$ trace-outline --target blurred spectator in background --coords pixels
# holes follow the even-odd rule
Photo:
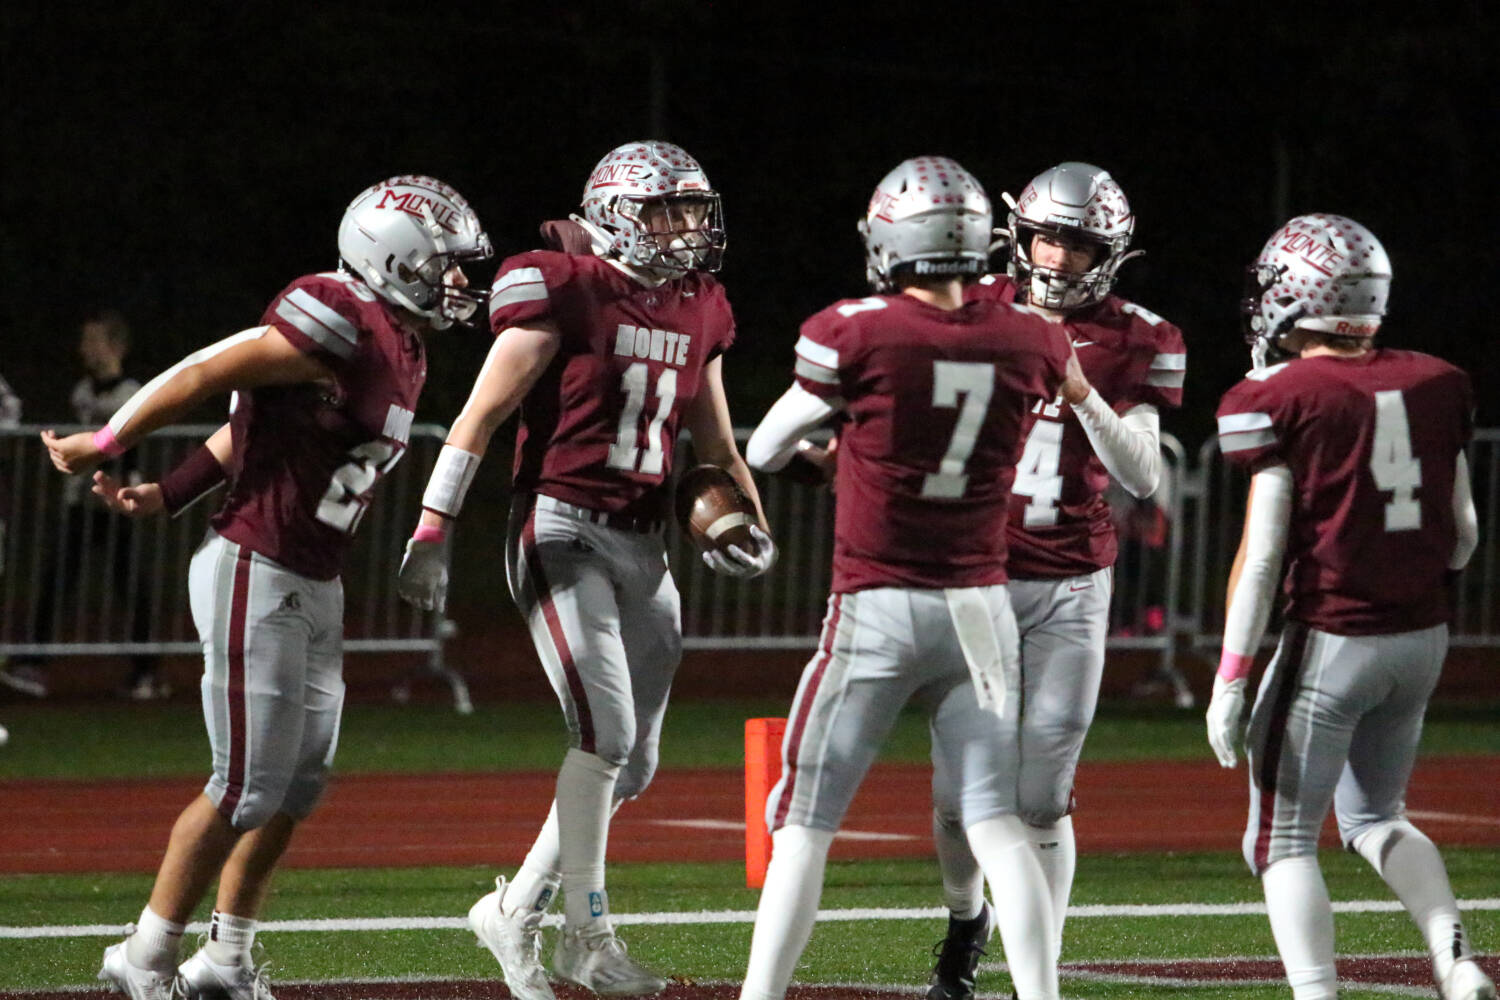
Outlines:
[[[134,578],[131,559],[134,524],[89,501],[87,477],[70,477],[64,482],[60,528],[53,536],[54,548],[45,556],[37,598],[35,634],[37,641],[58,641],[68,634],[59,614],[59,599],[84,579],[113,584],[115,602],[123,605],[129,618],[131,641],[143,642],[149,634],[148,588]],[[93,426],[104,424],[142,385],[124,373],[124,361],[130,349],[130,329],[122,313],[107,308],[90,314],[80,327],[79,353],[86,375],[73,388],[69,401],[77,423]],[[131,671],[118,693],[138,701],[166,697],[171,692],[160,676],[157,656],[137,653],[131,657]],[[49,679],[38,657],[17,658],[0,668],[0,684],[37,698],[49,693]],[[134,484],[141,481],[134,452],[105,467],[111,475]]]

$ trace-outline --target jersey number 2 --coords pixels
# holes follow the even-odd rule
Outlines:
[[[646,446],[644,451],[638,446],[639,424],[648,396],[648,366],[643,362],[636,362],[627,367],[622,376],[621,385],[626,397],[619,421],[616,441],[610,446],[606,464],[610,468],[634,471],[657,476],[663,471],[664,459],[661,429],[674,404],[677,390],[677,372],[671,368],[663,370],[657,379],[655,393],[658,401],[655,413],[646,430]]]
[[[357,446],[348,453],[348,460],[336,469],[316,511],[317,520],[347,534],[353,534],[368,505],[370,494],[379,478],[397,464],[404,451],[404,447],[385,440],[371,440]]]
[[[952,499],[962,497],[967,485],[967,463],[972,454],[992,396],[994,385],[994,366],[987,363],[934,361],[932,406],[946,408],[957,407],[959,411],[947,449],[939,465],[939,472],[925,475],[921,493],[925,497]]]
[[[1414,530],[1421,528],[1421,507],[1413,495],[1422,482],[1420,461],[1413,454],[1407,413],[1402,394],[1398,389],[1375,392],[1376,412],[1375,432],[1370,463],[1371,474],[1379,491],[1393,493],[1393,498],[1384,507],[1385,528],[1387,532]]]

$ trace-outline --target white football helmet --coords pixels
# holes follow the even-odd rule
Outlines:
[[[858,229],[865,243],[868,281],[879,292],[895,291],[897,271],[914,275],[959,276],[984,274],[987,260],[987,247],[993,220],[991,203],[979,182],[958,163],[946,157],[926,156],[906,160],[885,176],[874,191]]]
[[[1029,304],[1063,312],[1099,303],[1112,289],[1119,266],[1135,254],[1127,253],[1136,221],[1121,187],[1106,170],[1084,162],[1066,162],[1040,173],[1027,185],[1019,199],[1003,196],[1012,209],[1008,218],[1008,237],[1011,245],[1010,276],[1027,289]],[[1038,233],[1099,246],[1094,265],[1080,274],[1035,265],[1031,257],[1033,239]]]
[[[680,147],[663,141],[631,141],[612,150],[594,167],[584,187],[582,202],[583,217],[600,253],[615,256],[630,265],[667,275],[679,275],[691,271],[719,271],[726,243],[721,202],[698,162]]]
[[[1393,268],[1382,245],[1370,230],[1353,220],[1337,215],[1318,213],[1293,217],[1270,238],[1254,263],[1247,268],[1247,293],[1241,304],[1245,336],[1257,361],[1294,327],[1353,339],[1371,337],[1378,331],[1386,308]]]
[[[418,175],[396,176],[371,186],[355,198],[346,209],[337,235],[342,264],[385,300],[427,319],[435,329],[468,322],[478,313],[483,294],[445,281],[445,275],[464,262],[488,258],[494,251],[469,204],[458,192],[434,178]]]

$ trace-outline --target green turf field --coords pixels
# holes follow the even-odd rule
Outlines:
[[[470,902],[489,889],[494,871],[473,868],[288,871],[279,875],[266,921],[383,919],[376,929],[267,929],[262,936],[275,980],[287,982],[385,977],[490,978],[497,970],[461,923]],[[1166,905],[1165,914],[1082,910],[1070,919],[1064,959],[1273,957],[1274,950],[1265,916],[1258,912],[1205,915],[1182,911],[1192,904],[1257,904],[1260,890],[1235,851],[1210,854],[1083,856],[1079,862],[1074,907]],[[822,903],[830,918],[820,922],[797,975],[800,982],[881,983],[910,988],[923,984],[943,922],[936,914],[915,918],[885,911],[933,910],[938,902],[938,875],[934,861],[832,863]],[[162,706],[5,704],[0,713],[13,738],[0,753],[0,778],[203,774],[206,746],[195,704],[179,702]],[[611,901],[635,955],[664,971],[704,980],[737,980],[744,972],[756,893],[743,887],[743,868],[736,864],[622,864],[610,866]],[[461,717],[440,706],[350,705],[339,758],[343,772],[551,769],[563,749],[552,705],[481,706],[473,716]],[[143,875],[0,876],[0,991],[91,985],[102,948],[142,907],[151,879]],[[1370,912],[1389,903],[1388,892],[1361,860],[1326,851],[1322,861],[1334,898],[1354,905],[1337,919],[1341,955],[1411,953],[1421,945],[1403,912]],[[1089,739],[1088,759],[1192,758],[1208,754],[1200,712],[1106,705]],[[740,767],[744,718],[785,712],[781,703],[685,702],[672,706],[663,741],[663,765]],[[1469,913],[1470,931],[1481,948],[1500,949],[1500,849],[1447,849],[1445,853],[1457,895],[1480,905]],[[1493,705],[1435,708],[1424,736],[1425,753],[1496,753]],[[1177,987],[1077,980],[1064,974],[1066,997],[1217,997],[1243,1000],[1286,996],[1285,987],[1200,985]],[[928,739],[920,716],[904,717],[884,759],[925,762]],[[1005,973],[995,968],[982,974],[982,994],[1008,996]],[[1372,1000],[1390,993],[1350,990],[1344,996]],[[709,923],[697,911],[730,911]]]
[[[489,888],[492,872],[480,868],[287,871],[279,875],[267,921],[343,918],[447,918],[436,928],[327,931],[267,930],[261,935],[276,978],[285,982],[386,977],[474,978],[494,975],[493,962],[459,923],[471,902]],[[756,893],[743,887],[742,867],[731,864],[611,866],[611,896],[634,955],[665,972],[706,980],[737,980],[744,972]],[[1275,955],[1264,915],[1088,915],[1072,918],[1066,937],[1066,960]],[[1080,859],[1074,906],[1258,902],[1258,886],[1246,873],[1237,854],[1163,856],[1085,856]],[[858,920],[820,921],[798,973],[798,981],[920,985],[931,961],[927,949],[943,933],[941,918],[900,919],[877,913]],[[149,877],[136,875],[13,876],[0,880],[0,926],[121,925],[138,911],[149,889]],[[824,910],[930,908],[936,906],[937,868],[930,861],[832,863],[822,903]],[[26,940],[0,937],[0,990],[90,984],[108,932]],[[1388,954],[1417,948],[1417,935],[1402,913],[1344,913],[1337,920],[1342,954]],[[1065,977],[1065,994],[1107,997],[1270,997],[1284,994],[1271,988],[1156,988],[1136,984],[1070,983]],[[1453,886],[1462,899],[1495,893],[1500,850],[1448,851]],[[1358,859],[1326,851],[1322,861],[1336,900],[1386,900],[1384,888]],[[1469,913],[1470,930],[1481,944],[1500,939],[1500,912],[1492,908]],[[740,911],[733,923],[699,923],[691,914],[701,910]],[[686,923],[631,925],[634,916],[677,913]],[[984,973],[982,992],[1009,989],[1003,971]],[[1350,991],[1347,997],[1373,997],[1381,994]]]
[[[11,732],[11,743],[0,751],[0,779],[23,777],[158,777],[206,774],[207,740],[197,702],[180,697],[167,704],[13,702],[0,707],[0,719]],[[551,702],[478,705],[473,715],[461,716],[441,705],[351,704],[345,711],[336,768],[343,773],[388,772],[552,770],[566,748],[560,713]],[[1084,759],[1101,761],[1209,759],[1202,710],[1110,703],[1102,704],[1085,746]],[[743,767],[743,720],[755,716],[784,716],[789,706],[781,700],[673,701],[666,717],[661,747],[661,767]],[[1500,704],[1468,703],[1433,706],[1424,733],[1423,754],[1500,754]],[[881,754],[883,760],[919,763],[928,761],[929,740],[923,715],[906,711]]]

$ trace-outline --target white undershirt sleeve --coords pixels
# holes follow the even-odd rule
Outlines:
[[[120,436],[128,422],[150,398],[182,370],[204,362],[218,354],[242,343],[260,338],[274,327],[260,326],[247,329],[193,352],[152,379],[135,393],[117,409],[108,421],[108,426],[116,437]]]
[[[1460,451],[1457,456],[1454,479],[1453,500],[1456,534],[1454,549],[1449,561],[1449,570],[1463,569],[1477,547],[1479,530],[1477,515],[1472,495],[1469,470],[1465,453]]]
[[[803,436],[821,425],[836,412],[835,406],[794,383],[781,398],[772,406],[753,433],[746,446],[744,458],[750,466],[763,471],[774,472],[783,468],[795,453]]]
[[[1146,498],[1154,493],[1159,483],[1161,468],[1159,416],[1155,406],[1140,404],[1127,411],[1123,416],[1116,413],[1096,390],[1091,390],[1086,398],[1073,408],[1093,448],[1108,472],[1129,492],[1137,498]]]
[[[1285,465],[1278,465],[1258,473],[1253,478],[1244,544],[1245,550],[1239,578],[1228,600],[1223,641],[1223,653],[1246,659],[1252,659],[1264,633],[1279,581],[1290,521],[1293,487],[1291,472]]]

